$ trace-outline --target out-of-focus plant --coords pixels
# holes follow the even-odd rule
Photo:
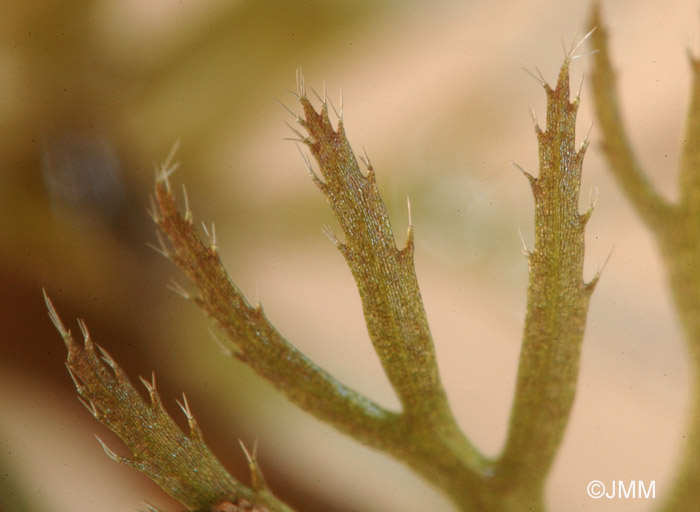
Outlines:
[[[592,42],[599,51],[591,79],[596,113],[601,127],[603,147],[612,174],[637,213],[656,239],[666,270],[669,286],[677,313],[688,343],[689,358],[693,370],[691,415],[685,439],[686,447],[675,482],[663,511],[695,510],[700,502],[700,60],[690,57],[693,80],[680,163],[679,185],[680,197],[675,204],[663,198],[650,183],[630,144],[623,122],[616,90],[616,82],[610,56],[607,33],[602,27],[600,8],[596,4],[590,24],[599,28],[593,36]]]

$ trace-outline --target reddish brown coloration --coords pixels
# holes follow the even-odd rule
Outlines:
[[[234,503],[228,501],[217,504],[212,510],[211,512],[269,512],[269,509],[262,507],[258,506],[254,506],[250,503],[244,500],[239,500],[238,502]]]

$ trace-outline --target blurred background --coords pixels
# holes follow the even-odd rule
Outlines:
[[[45,287],[67,325],[76,333],[75,317],[85,318],[93,336],[134,379],[155,373],[165,406],[185,425],[174,401],[184,391],[212,449],[239,480],[248,478],[238,438],[250,446],[257,440],[263,469],[274,492],[302,511],[450,511],[450,503],[396,462],[358,444],[294,408],[243,365],[220,354],[200,311],[165,288],[172,277],[184,283],[175,267],[146,246],[155,241],[154,226],[147,213],[155,164],[163,161],[177,139],[181,141],[174,185],[186,184],[195,219],[216,223],[218,244],[232,278],[253,302],[258,292],[270,318],[293,343],[337,377],[389,408],[398,406],[366,336],[358,293],[341,257],[320,231],[323,224],[335,225],[330,210],[309,179],[284,121],[294,120],[274,100],[294,109],[295,69],[303,65],[307,86],[326,91],[337,106],[342,88],[346,130],[356,151],[367,149],[400,244],[405,240],[407,195],[411,199],[416,241],[416,265],[446,388],[463,429],[486,454],[497,455],[505,435],[524,317],[527,274],[518,229],[531,248],[533,207],[528,185],[510,161],[536,174],[537,150],[529,106],[544,120],[544,93],[523,68],[538,69],[552,83],[564,56],[560,45],[584,34],[590,2],[371,0],[348,1],[100,0],[5,2],[0,20],[0,470],[1,511],[124,511],[144,509],[143,499],[168,512],[180,508],[139,473],[108,460],[92,434],[98,434],[115,451],[127,455],[119,440],[99,425],[79,403],[64,365],[65,349],[47,316],[40,289]],[[595,123],[584,171],[581,209],[597,186],[599,201],[587,232],[586,277],[591,278],[614,250],[590,306],[577,400],[563,446],[547,486],[550,510],[651,510],[669,486],[682,444],[688,404],[689,369],[656,248],[603,166]],[[686,51],[699,52],[697,2],[604,1],[626,118],[634,145],[654,184],[672,199],[690,79]],[[585,486],[592,480],[655,480],[657,500],[591,500]],[[578,126],[581,140],[593,120],[588,83],[584,81]],[[595,57],[587,56],[571,66],[574,88]]]

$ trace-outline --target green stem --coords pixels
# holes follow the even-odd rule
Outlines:
[[[399,398],[404,413],[421,417],[434,414],[437,409],[442,416],[450,409],[440,380],[433,343],[422,301],[413,264],[413,235],[410,225],[406,245],[400,250],[396,246],[387,210],[379,194],[372,165],[367,160],[368,174],[363,175],[345,135],[342,118],[335,131],[329,121],[327,103],[318,114],[301,90],[300,99],[306,118],[299,123],[310,133],[304,140],[319,164],[324,181],[317,179],[316,183],[327,198],[345,235],[345,243],[337,242],[354,276],[362,301],[368,332],[385,371]]]
[[[544,84],[547,95],[547,123],[545,132],[536,127],[539,144],[540,171],[537,179],[527,174],[535,199],[535,250],[529,254],[530,274],[526,318],[514,401],[506,445],[498,462],[493,484],[507,494],[530,500],[533,511],[542,508],[541,492],[545,479],[562,439],[569,417],[575,394],[580,352],[589,300],[597,279],[587,284],[583,282],[584,230],[591,211],[579,214],[578,204],[582,162],[587,142],[577,151],[575,147],[575,121],[579,99],[569,102],[568,58],[561,69],[555,90]]]

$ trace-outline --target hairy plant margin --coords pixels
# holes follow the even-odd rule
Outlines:
[[[158,171],[153,218],[169,241],[159,250],[184,272],[198,293],[181,292],[201,307],[227,336],[230,354],[247,364],[300,407],[361,442],[401,460],[445,493],[461,511],[513,512],[544,510],[543,485],[563,436],[574,399],[580,352],[589,300],[599,276],[587,283],[583,280],[584,230],[593,209],[577,211],[582,164],[588,141],[575,148],[575,126],[579,97],[570,102],[569,65],[586,36],[568,51],[554,88],[541,80],[548,101],[545,130],[534,123],[539,146],[540,169],[537,178],[524,171],[535,199],[535,248],[527,253],[530,269],[526,316],[515,396],[507,439],[501,456],[490,460],[476,449],[457,425],[440,380],[432,338],[429,330],[413,264],[413,229],[409,222],[406,246],[397,249],[388,214],[377,189],[374,169],[365,155],[363,173],[346,137],[341,112],[336,129],[331,124],[327,97],[317,111],[306,96],[303,77],[298,75],[298,98],[304,114],[295,118],[306,134],[296,131],[299,142],[306,145],[318,164],[320,177],[304,156],[309,175],[329,202],[343,232],[344,242],[328,232],[349,266],[360,293],[369,336],[402,406],[399,412],[389,411],[344,385],[301,353],[274,328],[259,305],[251,306],[222,267],[213,230],[208,243],[199,238],[188,203],[180,213],[168,178],[175,167],[169,159]],[[190,434],[184,435],[165,412],[155,389],[155,381],[144,381],[151,403],[144,401],[114,361],[92,341],[82,320],[84,346],[75,342],[47,298],[50,316],[68,346],[68,369],[87,408],[100,421],[116,432],[133,452],[133,458],[120,458],[103,445],[109,457],[142,470],[190,510],[234,511],[239,510],[291,510],[268,491],[253,455],[250,459],[254,486],[246,487],[229,475],[206,447],[185,399],[180,405],[189,420]]]

